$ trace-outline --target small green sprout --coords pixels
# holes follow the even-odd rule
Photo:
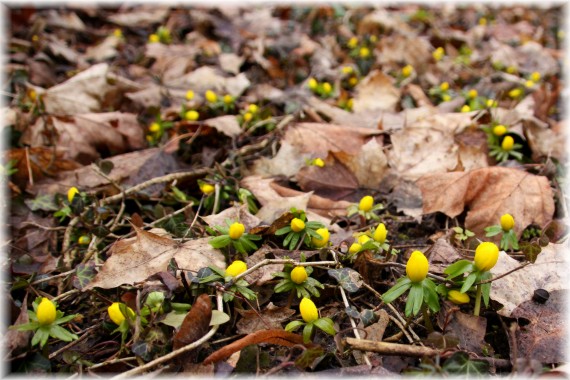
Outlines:
[[[514,250],[518,250],[519,248],[518,240],[515,232],[513,228],[515,224],[514,218],[509,214],[503,214],[500,219],[500,225],[495,225],[488,227],[484,229],[487,237],[492,237],[502,233],[500,244],[500,248],[503,250],[507,250],[512,247]]]
[[[379,216],[375,214],[375,211],[381,210],[385,207],[379,203],[374,206],[374,199],[371,195],[367,195],[362,198],[358,204],[353,204],[347,208],[347,216],[350,217],[358,213],[359,215],[363,217],[367,220],[372,219],[379,221]]]

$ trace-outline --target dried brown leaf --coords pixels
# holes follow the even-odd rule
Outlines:
[[[277,329],[281,329],[283,321],[284,322],[297,312],[292,309],[284,307],[277,307],[271,301],[265,309],[258,312],[251,310],[243,310],[236,308],[236,310],[242,317],[237,323],[238,334],[249,334],[260,330]]]
[[[196,300],[182,322],[180,328],[174,336],[173,341],[173,350],[175,350],[192,343],[198,340],[208,332],[212,313],[212,306],[210,298],[207,294],[201,294]]]
[[[232,221],[238,221],[244,225],[247,231],[251,230],[252,228],[256,227],[261,223],[260,219],[250,213],[248,209],[248,205],[242,205],[230,207],[219,213],[214,215],[210,215],[202,217],[208,225],[212,227],[217,225],[222,226],[226,226],[225,220],[228,219]]]
[[[400,90],[393,85],[394,79],[378,70],[374,70],[357,85],[353,108],[356,113],[378,110],[395,112],[399,102],[401,94]]]
[[[515,220],[514,230],[519,236],[526,227],[533,223],[541,227],[546,226],[552,219],[554,212],[553,194],[547,177],[534,175],[517,169],[498,167],[490,167],[473,170],[468,172],[436,173],[425,175],[416,182],[422,192],[424,214],[440,211],[450,217],[454,217],[462,213],[465,208],[469,208],[465,222],[465,227],[479,235],[484,237],[484,228],[493,225],[499,224],[500,218],[505,213],[511,214]]]
[[[326,161],[325,167],[310,166],[306,166],[300,169],[296,176],[296,180],[303,191],[313,191],[319,196],[335,200],[343,199],[353,194],[358,188],[358,183],[355,177],[347,167],[338,160],[333,158]]]

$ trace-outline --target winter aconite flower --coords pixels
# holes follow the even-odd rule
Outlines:
[[[121,325],[126,318],[122,311],[121,310],[121,303],[117,302],[114,302],[113,304],[108,307],[108,313],[111,320],[117,325]],[[125,309],[129,315],[130,318],[134,318],[135,314],[133,310],[129,307],[123,304]]]
[[[352,255],[356,254],[357,253],[362,249],[362,245],[358,243],[355,242],[354,244],[353,242],[349,248],[348,252]]]
[[[530,76],[530,80],[532,80],[534,82],[538,82],[541,78],[541,74],[538,72],[533,72]]]
[[[188,110],[184,115],[185,119],[191,121],[195,121],[199,119],[199,114],[197,111],[193,110]]]
[[[75,187],[72,187],[68,190],[67,195],[67,196],[69,203],[72,203],[73,199],[77,193],[78,194],[79,194],[79,190]]]
[[[190,90],[188,90],[185,95],[186,100],[190,100],[189,101],[194,99],[195,93],[194,95],[194,91]]]
[[[294,218],[291,222],[290,225],[291,229],[295,232],[299,232],[303,230],[305,228],[305,224],[304,221],[298,218]]]
[[[418,251],[413,251],[406,265],[406,272],[408,276],[412,282],[420,282],[426,278],[429,268],[429,264],[427,259],[422,252]]]
[[[321,168],[325,166],[325,162],[320,158],[317,158],[313,160],[313,165]]]
[[[307,83],[308,87],[312,90],[316,90],[318,86],[318,83],[316,79],[314,78],[310,78]]]
[[[528,88],[532,88],[533,86],[534,88],[535,82],[531,80],[527,80],[525,83],[525,87]]]
[[[373,235],[373,239],[377,242],[381,244],[385,242],[387,235],[387,231],[385,226],[384,223],[380,223],[376,229]]]
[[[482,242],[476,249],[474,260],[475,267],[481,272],[488,271],[496,265],[499,255],[499,251],[498,246],[491,242]]]
[[[56,307],[54,303],[48,299],[44,297],[39,304],[36,312],[38,321],[40,325],[47,325],[51,324],[55,321],[56,317]]]
[[[91,240],[90,236],[86,235],[83,235],[78,238],[78,244],[83,245],[87,245],[89,244]]]
[[[217,96],[215,92],[211,90],[207,90],[205,93],[205,98],[208,102],[213,103],[215,103],[217,100]]]
[[[359,51],[359,57],[362,58],[368,58],[370,56],[370,52],[369,48],[365,47],[361,47]]]
[[[370,240],[371,240],[370,237],[364,234],[363,234],[359,236],[358,236],[357,240],[360,245],[363,245]]]
[[[452,302],[456,304],[464,304],[469,302],[470,301],[470,297],[466,293],[462,293],[456,290],[450,290],[447,294],[448,299]]]
[[[514,226],[515,222],[513,216],[509,214],[505,214],[501,216],[500,220],[500,224],[504,232],[505,231],[510,231]]]
[[[308,276],[306,269],[302,266],[297,266],[291,271],[290,276],[291,280],[295,283],[297,284],[301,284],[307,280]]]
[[[503,150],[508,151],[512,150],[514,145],[514,140],[512,136],[506,136],[503,140],[501,144],[501,146]]]
[[[463,113],[466,113],[471,111],[471,109],[469,105],[463,105],[461,109],[462,114]]]
[[[521,96],[523,92],[521,88],[516,88],[508,92],[508,96],[514,99],[519,97]]]
[[[320,228],[316,230],[316,232],[321,238],[312,237],[311,241],[314,247],[318,248],[322,248],[323,247],[327,244],[329,240],[330,234],[327,228]]]
[[[240,260],[235,260],[233,263],[228,266],[225,272],[225,275],[228,276],[234,277],[239,275],[247,270],[247,264],[244,262]]]
[[[347,74],[346,75],[353,73],[354,70],[352,66],[343,66],[341,70],[343,74]]]
[[[443,47],[438,47],[432,54],[433,57],[435,61],[440,61],[443,57],[445,55],[445,51]]]
[[[439,87],[443,91],[447,91],[449,88],[449,83],[447,82],[442,82]]]
[[[507,133],[507,128],[503,125],[495,125],[497,126],[493,127],[493,134],[496,136],[501,136]]]
[[[236,222],[235,222],[229,226],[229,237],[234,240],[238,240],[244,233],[245,231],[245,227],[242,223]]]
[[[405,78],[409,77],[412,73],[414,69],[413,70],[413,66],[409,65],[407,65],[403,67],[401,71],[403,77]]]
[[[352,49],[356,47],[358,44],[358,38],[356,37],[351,37],[347,43],[347,46]]]
[[[151,43],[156,43],[160,42],[160,37],[156,34],[151,34],[150,36],[149,34],[148,42]]]
[[[211,184],[204,182],[199,182],[199,187],[201,191],[203,194],[208,195],[214,192],[215,190],[215,186]]]
[[[368,212],[372,209],[374,202],[374,200],[372,196],[368,195],[362,198],[359,203],[359,210],[366,212]]]
[[[303,319],[306,323],[310,323],[313,322],[319,318],[318,311],[313,301],[312,301],[308,298],[303,298],[300,303],[300,307],[299,305],[301,315]]]
[[[474,99],[476,98],[478,94],[477,90],[473,89],[472,89],[470,90],[469,90],[467,95],[469,99]]]

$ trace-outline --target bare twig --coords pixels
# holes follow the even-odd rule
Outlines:
[[[383,355],[398,355],[418,357],[442,355],[445,351],[438,350],[433,348],[403,344],[390,343],[378,341],[365,340],[350,338],[345,338],[345,343],[358,350],[365,351],[377,352]]]
[[[352,326],[355,337],[360,340],[361,339],[359,331],[358,331],[356,323],[353,318],[349,315],[349,319]],[[340,285],[339,288],[345,307],[349,309],[350,305],[346,296],[344,289]],[[368,366],[371,366],[371,363],[366,353],[362,353],[365,361]]]
[[[496,277],[494,277],[490,279],[479,282],[473,285],[479,285],[492,282],[497,280],[508,275],[525,267],[530,264],[532,264],[529,262],[527,262],[511,270]]]
[[[51,360],[61,353],[72,347],[82,341],[88,336],[91,331],[100,326],[100,324],[97,324],[86,329],[83,335],[76,340],[73,341],[61,348],[55,351],[49,355],[48,359]]]

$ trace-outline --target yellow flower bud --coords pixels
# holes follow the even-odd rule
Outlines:
[[[199,119],[199,114],[197,111],[193,110],[190,110],[185,113],[185,119],[191,121],[195,121]]]
[[[507,128],[503,125],[496,125],[493,129],[493,134],[497,136],[501,136],[507,133]]]
[[[492,107],[496,107],[497,105],[497,104],[496,100],[491,99],[487,99],[486,104],[486,106],[490,108]]]
[[[478,94],[477,90],[473,89],[472,89],[468,91],[468,96],[471,100],[472,99],[476,98]]]
[[[475,265],[479,271],[488,271],[496,265],[498,259],[499,253],[499,249],[494,243],[490,242],[482,242],[476,249],[474,260]]]
[[[239,275],[247,270],[247,264],[244,262],[240,260],[235,260],[228,266],[225,272],[225,275],[228,276],[234,277]]]
[[[351,254],[355,254],[359,252],[361,250],[362,246],[358,243],[351,243],[353,244],[349,247],[349,251],[347,251]]]
[[[518,88],[516,88],[508,92],[509,97],[513,98],[517,98],[522,95],[522,89]]]
[[[227,104],[231,104],[233,101],[233,97],[231,95],[227,94],[223,97],[223,100],[226,105]]]
[[[536,83],[531,80],[527,80],[525,83],[525,87],[527,88],[531,88],[534,87],[535,84]]]
[[[445,54],[445,51],[443,47],[438,47],[432,54],[433,57],[435,61],[438,61],[442,59]]]
[[[72,187],[68,190],[67,195],[67,196],[69,203],[72,203],[73,199],[75,196],[75,195],[79,193],[79,191],[76,187]]]
[[[412,73],[414,69],[413,68],[411,65],[406,65],[406,66],[402,68],[401,72],[403,76],[404,77],[409,77]]]
[[[297,284],[302,284],[309,277],[305,268],[301,266],[297,266],[291,271],[290,276],[292,281]]]
[[[461,107],[461,112],[464,113],[470,112],[471,110],[470,106],[468,105],[463,105],[462,109]]]
[[[115,30],[114,28],[113,35],[117,38],[122,38],[123,36],[122,30],[118,28],[116,28]]]
[[[355,99],[351,98],[349,99],[348,99],[347,103],[347,107],[350,109],[352,109],[354,104],[354,100]],[[355,77],[354,79],[356,79]]]
[[[429,269],[429,264],[427,259],[422,252],[418,251],[413,251],[406,265],[406,272],[408,276],[412,282],[419,282],[423,281],[426,277]]]
[[[300,307],[299,305],[301,315],[303,319],[306,323],[310,323],[313,322],[319,318],[318,313],[318,311],[313,301],[312,301],[308,298],[303,298],[300,303]]]
[[[358,84],[358,78],[356,77],[350,77],[348,81],[349,85],[353,87],[357,84]],[[352,100],[351,98],[349,101]]]
[[[487,25],[487,19],[483,17],[481,18],[480,18],[478,22],[480,26],[481,25],[483,26]]]
[[[359,235],[357,239],[359,244],[362,245],[363,245],[370,240],[370,237],[367,235]]]
[[[205,93],[205,98],[208,102],[213,103],[215,103],[217,100],[217,96],[215,92],[211,90],[207,90]]]
[[[324,161],[320,158],[316,158],[315,160],[314,158],[313,164],[318,167],[322,167],[321,168],[325,166],[325,165]]]
[[[250,104],[248,107],[248,111],[253,114],[257,113],[259,109],[259,107],[255,104]]]
[[[41,301],[37,308],[36,314],[38,321],[40,325],[50,325],[55,321],[56,317],[56,308],[54,303],[48,299],[44,297]]]
[[[242,223],[236,222],[235,222],[229,226],[229,237],[234,240],[238,239],[242,236],[245,231],[245,227]]]
[[[372,35],[373,36],[370,36],[369,40],[371,40],[369,41],[373,43],[377,42],[377,37],[376,35]]]
[[[308,87],[312,90],[314,90],[318,87],[318,83],[316,79],[314,78],[310,78],[307,83]]]
[[[327,82],[325,82],[322,84],[323,92],[326,94],[330,94],[332,91],[333,90],[331,84]]]
[[[208,195],[214,192],[215,190],[215,186],[211,184],[202,182],[200,182],[199,185],[199,187],[201,191],[203,194]]]
[[[361,47],[359,51],[359,56],[362,58],[368,58],[370,55],[370,49],[366,47]]]
[[[243,118],[245,122],[249,122],[252,118],[253,117],[252,113],[248,112],[246,112],[243,117]]]
[[[365,212],[366,212],[370,211],[373,207],[374,201],[373,197],[369,195],[367,195],[362,198],[359,203],[359,209]]]
[[[380,223],[376,229],[373,235],[374,240],[382,245],[385,241],[387,236],[387,231],[385,226],[384,223]]]
[[[295,232],[299,232],[305,229],[305,222],[298,218],[294,218],[291,222],[290,225],[291,229]]]
[[[506,68],[506,72],[510,74],[513,74],[517,72],[517,68],[514,66],[509,66]]]
[[[148,39],[149,43],[158,43],[160,40],[159,36],[156,34],[151,34]]]
[[[541,78],[541,74],[538,72],[533,72],[530,76],[530,80],[532,80],[534,82],[538,82]]]
[[[115,302],[110,306],[108,308],[108,313],[110,318],[116,325],[120,325],[125,319],[125,317],[121,311],[120,308],[121,303],[117,302]],[[129,307],[127,305],[127,311],[130,317],[134,318],[135,314],[133,310]]]
[[[351,74],[354,70],[352,66],[343,66],[341,70],[343,74]]]
[[[194,95],[194,91],[190,90],[188,90],[185,95],[185,98],[188,100],[190,100],[194,99],[195,93]]]
[[[36,101],[37,97],[37,93],[34,89],[30,89],[27,94],[31,101],[34,102]]]
[[[509,214],[505,214],[501,216],[500,221],[501,228],[505,231],[509,231],[514,227],[515,223],[513,216]]]
[[[450,301],[456,304],[464,304],[469,302],[470,301],[470,297],[466,293],[462,293],[456,290],[450,290],[447,296]]]
[[[358,38],[356,37],[351,37],[347,43],[347,46],[352,49],[356,47],[358,44]]]
[[[153,133],[155,133],[159,132],[161,128],[160,124],[153,122],[149,127],[149,131]]]
[[[449,84],[448,82],[444,82],[440,84],[440,89],[443,91],[447,91],[449,88]]]
[[[501,144],[502,149],[506,151],[509,151],[513,149],[514,141],[513,137],[511,136],[506,136],[503,140]]]
[[[35,42],[39,41],[39,36],[35,34],[34,34],[31,39],[32,39],[33,42]]]
[[[446,102],[450,101],[451,100],[451,96],[449,94],[446,94],[442,95],[442,100]]]
[[[317,248],[321,248],[325,246],[328,242],[330,235],[330,234],[327,228],[320,228],[316,230],[316,233],[320,235],[321,239],[316,238],[312,237],[311,241],[313,245]]]
[[[87,245],[89,244],[91,240],[90,236],[86,235],[83,235],[78,238],[78,244],[83,245]]]

